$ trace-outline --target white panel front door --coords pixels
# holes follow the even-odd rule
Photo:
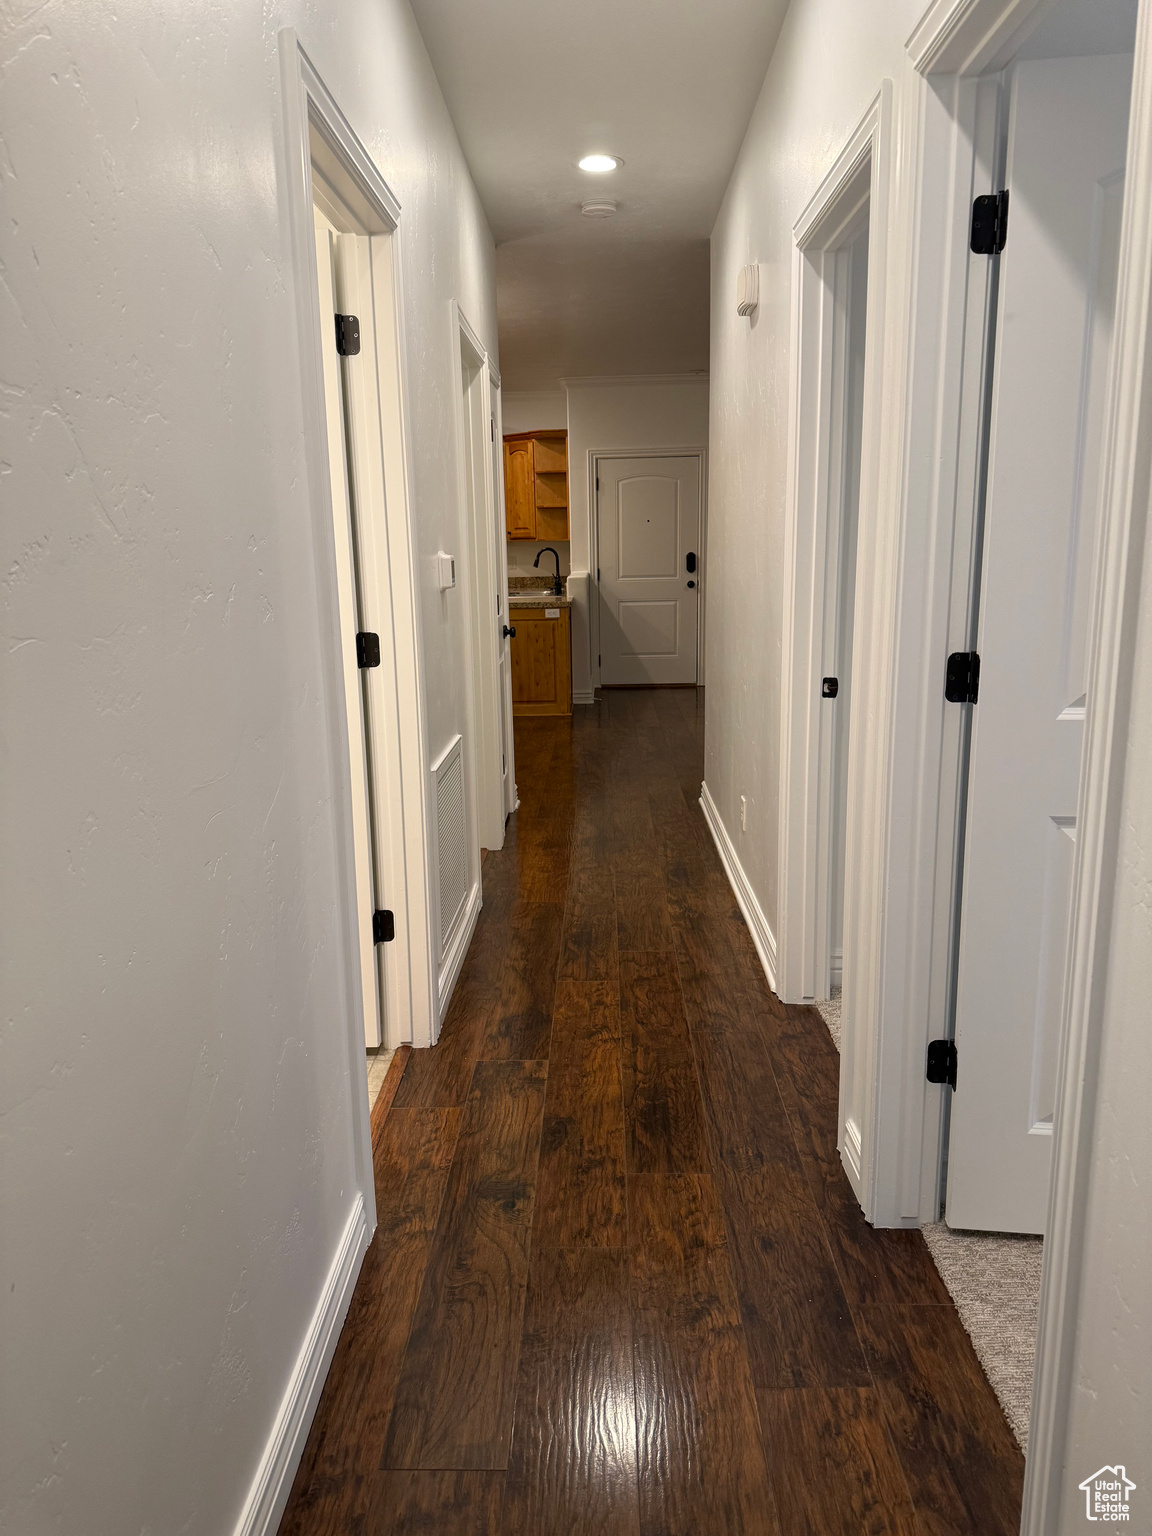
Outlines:
[[[601,682],[605,685],[640,684],[694,684],[697,680],[697,645],[700,569],[700,460],[695,457],[652,457],[598,459],[598,512]]]
[[[1130,58],[1106,57],[1022,62],[1013,70],[1007,183],[1010,194],[1007,241],[1001,264],[979,635],[981,673],[973,720],[956,1016],[958,1079],[951,1110],[945,1218],[955,1228],[1042,1232],[1048,1206],[1056,1071],[1087,670],[1088,624],[1100,479],[1104,391],[1111,337],[1131,74]]]

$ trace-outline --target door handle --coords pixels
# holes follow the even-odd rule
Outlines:
[[[503,635],[506,638],[516,638],[516,630],[514,626],[502,625]]]
[[[695,552],[689,551],[686,556],[686,569],[690,574],[695,572],[697,568],[697,557]]]
[[[695,588],[696,584],[694,580],[689,580],[686,584],[688,588]]]

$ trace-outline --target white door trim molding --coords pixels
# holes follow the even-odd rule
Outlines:
[[[877,212],[869,221],[869,259],[859,513],[862,546],[878,515],[878,450],[881,419],[878,361],[884,342],[883,316],[887,265],[888,164],[891,156],[891,88],[887,81],[795,224],[793,231],[790,416],[781,669],[778,962],[779,995],[784,1002],[807,1002],[824,995],[827,971],[827,924],[831,874],[833,720],[818,691],[829,624],[835,622],[835,598],[826,581],[829,544],[839,526],[840,478],[830,472],[834,385],[833,342],[835,299],[827,280],[825,254],[837,251],[862,219],[865,206]],[[846,969],[852,965],[845,920]],[[847,836],[850,845],[853,827],[851,803]],[[852,711],[849,738],[857,739]]]
[[[386,713],[393,750],[381,771],[396,791],[378,825],[398,937],[387,953],[389,1003],[416,1047],[433,1043],[438,1013],[432,949],[431,854],[423,672],[419,648],[420,622],[409,489],[411,475],[405,426],[402,243],[388,238],[389,294],[376,293],[378,335],[385,335],[396,366],[380,371],[385,537],[379,538],[378,585],[391,629],[384,639],[395,660],[387,678],[372,678]],[[324,627],[326,672],[339,665],[339,627],[320,345],[312,216],[312,153],[310,129],[314,129],[357,199],[367,221],[386,238],[399,229],[400,205],[319,76],[290,27],[278,34],[285,110],[285,165],[288,217],[294,263],[303,393],[304,442],[314,520],[319,600]],[[329,750],[336,784],[348,782],[347,724],[342,695],[330,694]],[[374,1226],[374,1197],[366,1090],[357,1129],[362,1191]],[[351,1064],[356,1081],[364,1077],[362,1006],[358,983],[346,1006],[356,1015],[359,1033]],[[347,837],[348,797],[338,790],[336,842],[343,849]]]
[[[469,756],[462,733],[457,733],[432,763],[429,777],[434,786],[433,826],[435,855],[433,870],[437,913],[436,936],[438,1018],[442,1022],[467,951],[482,904],[479,850],[474,831],[475,824],[474,805],[469,804]],[[440,798],[445,781],[441,779],[442,770],[446,772],[454,758],[460,761],[464,781],[465,825],[461,831],[465,841],[466,868],[463,891],[457,910],[445,918],[443,880],[446,864],[450,873],[451,850],[442,847]]]
[[[907,42],[906,51],[917,73],[968,76],[990,72],[1003,67],[1027,35],[1053,7],[1057,0],[933,0]]]
[[[1105,470],[1092,623],[1092,648],[1078,812],[1078,826],[1055,1128],[1054,1169],[1046,1236],[1032,1413],[1021,1536],[1042,1536],[1071,1527],[1065,1498],[1076,1498],[1076,1527],[1083,1515],[1073,1477],[1069,1431],[1075,1383],[1074,1365],[1081,1310],[1080,1294],[1101,1054],[1110,1030],[1106,996],[1124,801],[1125,762],[1136,670],[1138,619],[1146,625],[1152,605],[1148,568],[1149,503],[1152,492],[1152,7],[1143,0],[1138,15],[1118,283],[1106,420]],[[1144,996],[1112,1001],[1111,1008],[1145,1006]],[[1138,707],[1149,708],[1146,688]]]
[[[776,971],[777,949],[776,939],[740,861],[733,843],[706,783],[701,784],[700,804],[731,887],[748,927],[770,987],[776,992]]]
[[[947,1026],[955,845],[962,788],[958,726],[943,707],[943,665],[960,623],[962,577],[953,560],[974,495],[971,403],[977,392],[987,279],[969,270],[968,223],[972,195],[990,190],[997,173],[984,150],[980,121],[997,89],[991,79],[972,78],[1009,60],[1025,34],[1042,20],[1053,0],[932,0],[907,46],[914,75],[901,91],[897,193],[893,196],[882,409],[885,414],[883,550],[867,551],[862,508],[861,547],[873,564],[871,577],[860,567],[857,590],[874,617],[855,628],[867,645],[869,661],[854,666],[853,754],[867,714],[867,747],[850,793],[845,928],[846,973],[840,1119],[841,1146],[850,1120],[860,1135],[860,1170],[845,1166],[867,1219],[879,1226],[915,1225],[938,1218],[942,1143],[945,1129],[944,1089],[925,1083],[925,1042]]]
[[[493,447],[489,422],[494,422],[488,353],[455,299],[450,301],[453,347],[453,372],[458,382],[454,407],[458,469],[461,551],[468,616],[470,664],[465,681],[471,725],[469,747],[473,836],[477,846],[493,851],[503,847],[505,816],[501,755],[504,750],[500,729],[500,643],[496,607],[497,594],[501,592],[501,562],[495,534]],[[482,433],[479,456],[474,443],[470,451],[469,423],[465,414],[464,353],[476,370]],[[506,610],[505,591],[500,600]]]
[[[234,1536],[275,1536],[282,1516],[356,1284],[362,1261],[372,1236],[362,1196],[358,1193],[335,1255],[239,1519],[234,1529]]]
[[[592,692],[588,697],[573,695],[573,702],[594,702],[595,690],[601,686],[600,647],[599,533],[597,475],[598,460],[662,457],[691,457],[700,460],[700,537],[698,625],[697,636],[697,686],[704,686],[704,658],[705,606],[707,599],[707,447],[698,445],[682,446],[671,445],[656,447],[589,449],[587,453],[587,471],[589,531],[589,569],[587,576],[589,611],[589,657]],[[592,381],[582,380],[578,382],[650,383],[649,378]],[[683,382],[678,376],[673,382]]]

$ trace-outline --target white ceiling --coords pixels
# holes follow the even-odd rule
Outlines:
[[[708,366],[709,236],[788,4],[785,0],[412,0],[413,8],[490,221],[497,247],[501,367],[505,390],[540,389],[565,376],[704,371]],[[580,157],[595,150],[623,157],[625,165],[610,175],[590,176],[576,168]],[[607,195],[619,202],[614,218],[593,220],[580,215],[580,201]]]

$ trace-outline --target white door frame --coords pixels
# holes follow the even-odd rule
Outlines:
[[[500,632],[508,613],[506,542],[503,537],[502,440],[497,434],[499,377],[481,340],[454,299],[451,308],[455,374],[459,382],[455,405],[455,416],[462,539],[471,646],[470,702],[475,808],[473,823],[478,846],[494,851],[503,847],[508,811],[502,756],[507,755],[510,776],[515,770],[505,723],[510,720],[510,688],[504,663],[507,643]],[[467,388],[476,389],[472,422],[467,419],[464,398]],[[476,372],[471,387],[465,377],[465,356]],[[501,694],[508,690],[503,711]]]
[[[1147,1008],[1142,993],[1107,997],[1111,951],[1114,935],[1114,903],[1125,802],[1124,775],[1130,723],[1152,709],[1147,686],[1135,685],[1138,621],[1146,627],[1152,604],[1148,573],[1149,503],[1152,481],[1152,7],[1144,0],[1139,5],[1113,347],[1110,369],[1089,689],[1080,787],[1054,1150],[1022,1525],[1023,1536],[1042,1536],[1079,1526],[1082,1513],[1070,1441],[1086,1230],[1091,1197],[1091,1138],[1099,1104],[1108,1101],[1100,1066],[1112,1036],[1119,1033],[1115,1015]],[[1112,1118],[1122,1126],[1123,1108],[1113,1107]],[[1129,901],[1138,901],[1135,884],[1129,884]]]
[[[697,688],[704,685],[704,656],[705,606],[707,599],[707,449],[703,445],[629,448],[589,449],[587,479],[589,499],[589,662],[593,693],[601,687],[600,646],[600,619],[598,462],[615,459],[679,457],[699,459],[700,468],[700,548],[698,567]]]
[[[490,413],[493,424],[491,480],[494,536],[498,560],[497,574],[502,602],[501,628],[509,620],[507,539],[506,530],[501,377],[489,358],[488,367],[491,396]],[[511,654],[509,640],[501,634],[501,686],[503,693],[504,749],[506,757],[504,817],[513,813],[519,806],[515,777],[515,749],[511,670]]]
[[[364,675],[358,664],[354,634],[371,624],[361,621],[363,559],[359,559],[358,482],[349,472],[349,457],[363,469],[363,450],[349,454],[350,439],[368,417],[368,395],[375,394],[374,375],[357,357],[341,361],[334,333],[324,340],[323,357],[334,509],[342,643],[352,779],[359,934],[366,1047],[375,1050],[388,1038],[387,990],[380,949],[373,936],[378,881],[371,781],[375,751]],[[324,238],[316,237],[321,314],[351,312],[360,316],[362,345],[372,354],[375,342],[373,305],[361,293],[362,262],[353,256],[368,255],[369,239],[344,205],[330,195],[326,182],[319,188],[314,170],[317,213],[324,221]],[[356,375],[356,405],[352,400],[352,375]]]
[[[955,765],[960,733],[942,725],[943,667],[956,620],[956,576],[951,567],[970,506],[971,480],[960,473],[972,447],[972,421],[965,416],[962,385],[972,382],[983,299],[967,259],[970,198],[988,189],[978,138],[979,78],[1003,69],[1053,0],[933,0],[908,43],[909,64],[919,77],[902,127],[900,208],[894,205],[892,278],[912,300],[891,313],[892,367],[883,387],[896,414],[889,435],[892,525],[886,532],[877,641],[890,645],[869,742],[877,760],[870,771],[881,787],[871,826],[856,824],[855,842],[874,858],[874,878],[856,895],[871,973],[845,995],[846,1026],[868,1068],[856,1082],[842,1080],[842,1115],[859,1108],[864,1131],[859,1171],[844,1162],[869,1219],[880,1225],[914,1225],[938,1214],[942,1090],[924,1082],[925,1047],[939,1020],[941,890],[957,807]],[[1080,1520],[1069,1445],[1086,1228],[1092,1175],[1090,1134],[1096,1117],[1102,1055],[1112,1024],[1106,1001],[1122,788],[1152,473],[1152,26],[1148,0],[1140,0],[1115,324],[1092,632],[1091,682],[1085,729],[1050,1206],[1022,1530],[1025,1536],[1052,1536]]]
[[[384,952],[389,1010],[414,1046],[432,1045],[437,1015],[432,936],[431,835],[419,614],[409,490],[410,466],[406,435],[402,278],[399,205],[289,27],[278,34],[285,110],[285,169],[303,388],[303,432],[313,523],[326,688],[329,757],[334,788],[334,838],[343,873],[340,921],[345,951],[346,990],[338,1005],[347,1022],[354,1093],[355,1133],[362,1192],[375,1209],[364,1055],[363,1008],[356,943],[348,729],[342,682],[340,628],[323,381],[313,219],[312,159],[314,134],[341,194],[371,235],[370,285],[377,332],[380,409],[374,502],[361,515],[374,532],[370,557],[384,664],[372,671],[369,690],[392,750],[377,767],[376,816],[380,866],[396,926],[396,939]]]
[[[927,1041],[947,1031],[950,969],[954,962],[956,877],[963,798],[964,711],[942,697],[948,651],[967,648],[973,529],[979,488],[975,465],[981,429],[978,411],[991,287],[987,257],[977,267],[967,247],[971,199],[994,188],[999,168],[984,127],[999,98],[996,84],[979,78],[1000,71],[1054,0],[934,0],[909,41],[899,134],[890,143],[894,180],[888,234],[887,313],[877,408],[884,420],[878,515],[869,536],[863,476],[858,594],[869,612],[857,612],[845,903],[845,982],[839,1137],[844,1167],[868,1220],[879,1226],[912,1226],[937,1219],[947,1110],[945,1089],[925,1082]]]
[[[794,226],[791,333],[792,360],[787,513],[784,541],[785,586],[782,618],[779,885],[776,981],[781,1000],[798,1003],[826,997],[829,990],[829,927],[832,875],[834,715],[819,693],[838,620],[838,549],[842,515],[843,323],[832,281],[834,263],[869,216],[869,259],[858,525],[862,549],[877,518],[879,413],[876,403],[878,358],[882,349],[892,91],[887,81]],[[845,872],[845,965],[848,961],[849,873]],[[849,721],[849,762],[854,752],[853,711]],[[850,1125],[848,1140],[854,1150],[859,1137]]]

